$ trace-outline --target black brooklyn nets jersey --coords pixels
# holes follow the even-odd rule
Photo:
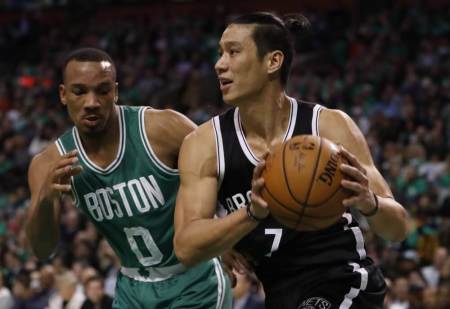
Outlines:
[[[341,264],[360,264],[363,260],[365,265],[372,262],[366,259],[366,254],[362,233],[358,225],[348,211],[336,224],[324,230],[315,232],[300,232],[284,227],[269,216],[235,246],[238,251],[242,253],[252,262],[256,273],[266,289],[275,288],[280,288],[286,284],[294,282],[321,270]],[[236,210],[249,204],[250,198],[252,173],[259,160],[252,152],[246,140],[240,120],[239,109],[235,108],[213,118],[213,126],[215,130],[218,162],[217,170],[219,187],[218,196],[219,201],[217,215],[224,216]],[[323,107],[317,104],[303,102],[290,98],[291,107],[289,124],[283,140],[286,140],[296,135],[304,134],[319,135],[319,121],[320,113]]]

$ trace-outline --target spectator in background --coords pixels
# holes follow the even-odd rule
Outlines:
[[[395,279],[394,280],[392,286],[392,301],[389,305],[388,309],[410,309],[409,284],[408,279],[405,277],[399,277]]]
[[[84,309],[108,309],[112,308],[113,299],[109,296],[105,294],[104,287],[104,283],[102,278],[98,276],[91,277],[85,282],[84,287],[85,293],[87,298],[83,304],[81,308]]]
[[[437,288],[439,284],[442,274],[443,268],[448,257],[448,249],[444,247],[440,247],[435,250],[432,264],[428,266],[421,267],[421,272],[428,286],[432,288]]]
[[[11,309],[13,306],[13,298],[10,291],[7,287],[4,286],[3,275],[1,271],[0,274],[0,308],[5,309]]]
[[[259,282],[256,277],[252,274],[246,273],[241,273],[234,271],[236,278],[236,284],[233,289],[233,309],[264,309],[264,299],[260,293],[261,287]]]
[[[29,273],[25,271],[21,271],[20,273],[15,276],[12,289],[14,297],[14,304],[13,309],[38,309],[40,308],[35,307],[33,301],[33,292],[31,286],[31,278]]]
[[[287,93],[291,96],[324,103],[331,108],[337,107],[349,112],[365,134],[377,165],[394,191],[394,196],[404,203],[418,227],[408,240],[399,246],[378,240],[368,230],[365,234],[373,258],[380,259],[388,280],[403,274],[410,280],[421,266],[431,263],[436,247],[450,247],[450,64],[450,22],[448,7],[438,9],[431,7],[435,1],[423,1],[418,5],[395,2],[376,2],[377,8],[349,18],[353,13],[342,8],[331,14],[305,12],[321,27],[311,44],[305,44],[295,58]],[[6,60],[0,64],[0,267],[4,273],[4,285],[12,290],[14,279],[24,268],[40,272],[20,238],[23,223],[21,217],[29,203],[24,167],[34,153],[67,129],[68,117],[55,94],[62,56],[74,47],[88,44],[108,50],[118,61],[118,73],[122,80],[120,102],[126,105],[150,105],[154,107],[177,109],[199,123],[224,110],[211,64],[215,62],[219,33],[227,17],[227,10],[213,11],[199,18],[177,16],[175,11],[166,16],[148,18],[140,9],[133,18],[107,18],[108,11],[117,9],[106,0],[99,8],[104,16],[101,23],[93,23],[85,15],[76,20],[64,19],[70,26],[69,36],[62,28],[58,19],[48,18],[46,11],[38,11],[43,16],[35,20],[33,8],[15,22],[7,23],[2,19],[0,34],[0,53]],[[51,262],[57,275],[73,268],[74,238],[91,230],[84,217],[76,218],[68,210],[75,209],[68,198],[62,211],[62,246]],[[118,265],[117,256],[108,254],[89,262],[105,277],[105,289],[113,296]],[[450,308],[448,280],[449,276],[441,278],[436,294],[440,308]],[[102,237],[88,237],[92,242],[92,256],[102,250]],[[434,292],[427,288],[423,290],[423,307],[428,309],[427,299],[433,299]],[[77,244],[78,250],[83,253],[84,244]],[[398,255],[403,262],[395,263]],[[128,8],[134,9],[133,4],[126,4]],[[443,162],[447,168],[442,172]],[[61,4],[67,1],[52,1]]]
[[[55,277],[54,268],[50,265],[43,265],[39,271],[34,272],[36,275],[35,289],[34,302],[36,308],[47,308],[50,297],[56,292],[54,285],[55,285]]]
[[[81,289],[77,289],[78,282],[75,276],[72,272],[68,271],[56,277],[56,281],[57,293],[53,295],[50,299],[49,304],[49,309],[80,309],[86,298],[84,294]]]

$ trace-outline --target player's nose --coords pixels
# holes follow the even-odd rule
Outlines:
[[[85,97],[85,104],[84,104],[86,108],[94,108],[100,106],[100,102],[98,97],[94,94],[96,93],[87,93]]]
[[[222,73],[227,70],[228,66],[228,62],[226,59],[226,57],[224,53],[217,61],[214,66],[215,70],[218,75],[221,73]]]

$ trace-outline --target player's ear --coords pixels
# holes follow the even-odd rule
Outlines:
[[[118,87],[119,85],[117,81],[115,84],[115,88],[114,103],[116,104],[118,100],[119,95],[118,92]]]
[[[66,102],[66,90],[64,84],[60,84],[59,87],[59,94],[60,100],[63,105],[64,105],[68,104]]]
[[[272,74],[280,70],[284,60],[284,55],[280,50],[276,50],[269,53],[268,52],[267,63],[268,74]]]

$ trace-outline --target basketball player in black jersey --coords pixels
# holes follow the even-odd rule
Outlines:
[[[366,216],[372,230],[382,238],[394,241],[403,241],[407,232],[406,213],[403,207],[395,201],[387,184],[374,165],[365,138],[354,122],[342,111],[327,109],[317,104],[308,103],[288,97],[284,91],[293,55],[293,42],[289,39],[307,29],[309,22],[304,16],[289,15],[284,20],[270,13],[254,13],[239,17],[227,26],[220,41],[220,57],[215,66],[224,100],[234,108],[199,127],[184,140],[179,159],[181,186],[178,193],[175,220],[175,252],[182,263],[192,265],[221,254],[233,248],[246,257],[264,286],[267,308],[285,309],[316,308],[382,308],[385,286],[383,275],[366,253],[362,232],[350,212],[346,212],[336,224],[324,230],[312,232],[300,232],[286,228],[272,219],[260,192],[265,183],[260,174],[264,167],[264,154],[273,147],[294,135],[303,134],[320,135],[342,145],[342,152],[350,163],[339,166],[349,179],[342,181],[342,186],[354,194],[343,202],[345,206],[354,208]]]

